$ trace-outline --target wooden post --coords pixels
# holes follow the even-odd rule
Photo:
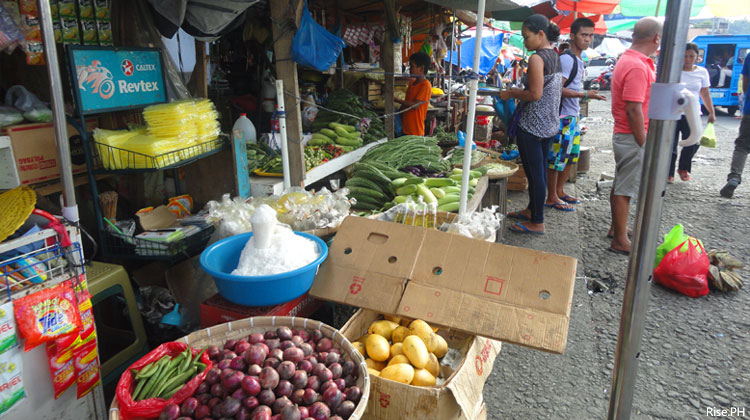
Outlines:
[[[283,80],[285,91],[299,97],[299,88],[296,64],[291,58],[292,41],[296,33],[283,26],[292,17],[297,25],[301,18],[302,0],[275,0],[270,3],[274,43],[274,52],[276,64],[276,78]],[[300,106],[295,97],[285,93],[286,126],[289,149],[288,151],[289,157],[291,186],[304,186],[305,167],[303,147],[301,143],[302,135],[302,127]],[[295,16],[289,16],[289,4],[294,4]]]
[[[396,25],[396,0],[385,0],[384,3],[386,19],[386,31],[381,49],[381,62],[385,73],[384,98],[385,115],[392,115],[395,110],[394,101],[395,81],[394,48],[393,37],[398,35],[396,31],[399,29]],[[394,117],[390,116],[385,119],[385,132],[389,139],[395,138]]]
[[[194,41],[195,47],[196,63],[191,77],[195,82],[196,96],[204,98],[208,97],[207,67],[208,61],[206,51],[206,43],[201,41],[196,40]]]

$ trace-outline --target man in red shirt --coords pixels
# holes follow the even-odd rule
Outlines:
[[[612,77],[612,114],[614,119],[613,150],[616,164],[614,181],[610,197],[612,223],[608,235],[612,240],[609,250],[613,252],[628,255],[631,250],[631,242],[627,234],[627,225],[630,201],[638,195],[641,175],[648,122],[648,109],[651,85],[655,80],[654,63],[649,57],[658,50],[661,38],[662,23],[652,17],[646,17],[639,20],[634,27],[633,43],[617,62]]]
[[[410,66],[410,73],[417,76],[409,86],[406,93],[405,100],[394,99],[394,101],[402,105],[403,109],[415,106],[402,113],[402,131],[403,135],[412,135],[425,136],[425,121],[427,110],[431,96],[432,87],[429,81],[425,77],[431,62],[430,56],[422,52],[418,52],[411,55],[409,60]]]

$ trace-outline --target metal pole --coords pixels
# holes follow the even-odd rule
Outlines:
[[[51,13],[49,1],[45,0],[37,0],[40,24],[42,32],[44,52],[50,86],[50,93],[53,117],[53,123],[60,167],[61,182],[63,189],[63,204],[62,213],[65,218],[71,222],[78,222],[79,218],[75,195],[75,188],[74,184],[64,105],[61,76],[53,30]],[[86,129],[85,123],[82,129]]]
[[[631,413],[643,330],[653,272],[653,264],[659,231],[670,156],[676,121],[650,119],[637,208],[633,245],[628,270],[612,380],[608,420],[628,420]],[[692,0],[668,0],[665,25],[663,29],[657,79],[661,83],[679,83],[687,35],[688,23]]]
[[[469,184],[469,172],[471,165],[472,152],[476,107],[476,102],[478,83],[478,78],[469,81],[469,88],[470,90],[465,143],[464,148],[464,157],[460,199],[459,214],[461,216],[465,214],[467,209],[467,204]],[[481,43],[484,23],[485,5],[485,0],[478,0],[476,35],[474,50],[473,65],[473,73],[478,74],[481,49]]]
[[[277,94],[279,129],[281,140],[281,145],[283,182],[284,190],[290,189],[291,184],[288,149],[287,137],[286,120],[284,100],[284,86],[282,78],[281,79],[276,80],[276,90]],[[305,165],[303,161],[303,175]]]
[[[453,14],[451,40],[451,49],[449,57],[449,68],[448,93],[447,102],[448,118],[452,126],[453,122],[452,119],[451,104],[452,75],[453,64],[452,63],[453,51],[455,48],[456,28],[455,27],[456,16],[455,9],[453,9]]]

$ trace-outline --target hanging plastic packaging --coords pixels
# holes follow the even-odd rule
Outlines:
[[[22,379],[22,352],[19,346],[15,346],[0,354],[0,384],[4,384],[0,388],[0,416],[10,410],[26,397]]]
[[[66,335],[78,333],[81,329],[81,322],[77,302],[73,288],[66,284],[61,284],[55,287],[48,288],[27,296],[14,300],[14,312],[20,333],[26,339],[25,346],[26,351],[30,350],[40,344],[57,339]]]
[[[16,346],[18,343],[16,335],[16,325],[13,313],[13,305],[12,301],[9,301],[0,306],[0,353],[1,353],[12,347]]]
[[[712,148],[716,148],[717,141],[715,133],[714,124],[712,123],[708,123],[704,131],[700,140],[700,146]]]
[[[298,64],[315,69],[322,72],[334,65],[345,44],[344,40],[337,36],[329,32],[323,27],[314,21],[308,9],[306,0],[305,3],[300,24],[292,43],[292,57]]]

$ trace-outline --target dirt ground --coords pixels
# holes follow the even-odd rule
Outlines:
[[[613,123],[608,102],[591,102],[589,116],[584,122],[588,129],[581,146],[592,148],[591,169],[579,175],[575,184],[568,184],[567,192],[584,199],[574,213],[547,210],[546,216],[546,235],[540,237],[504,232],[504,243],[572,256],[579,260],[566,352],[562,355],[549,354],[509,344],[504,345],[484,390],[489,419],[604,419],[607,413],[628,258],[607,251],[610,242],[605,236],[610,222],[609,187],[598,191],[596,183],[602,173],[613,174],[614,168],[611,140]],[[750,287],[735,293],[712,292],[707,296],[695,300],[654,284],[651,289],[631,419],[708,419],[707,408],[743,408],[750,419]],[[706,248],[727,249],[733,255],[750,264],[749,218],[750,186],[740,185],[731,200],[720,197],[718,191],[724,185],[740,121],[723,113],[716,122],[717,149],[700,148],[694,160],[692,178],[688,183],[678,180],[667,188],[659,238],[677,223],[683,223],[687,234],[703,239]],[[510,193],[509,210],[521,209],[527,202],[527,193]],[[603,293],[590,293],[587,285],[596,279],[613,286]],[[739,274],[748,278],[748,269],[742,269]]]

